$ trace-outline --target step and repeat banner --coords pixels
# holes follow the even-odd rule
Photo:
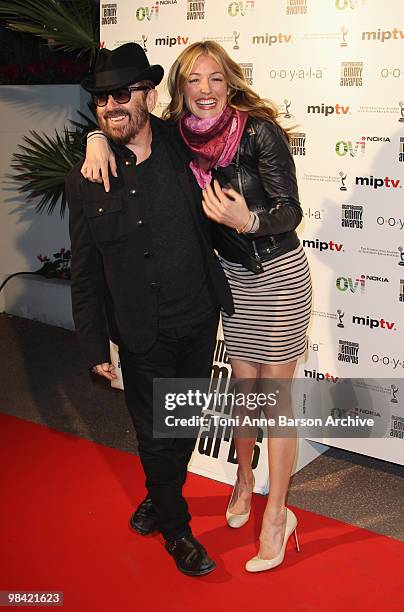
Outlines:
[[[296,165],[304,217],[299,233],[311,266],[314,289],[313,315],[309,331],[307,355],[298,364],[297,376],[315,382],[321,390],[326,390],[342,378],[355,379],[355,389],[365,390],[366,401],[356,401],[352,407],[353,413],[370,416],[382,424],[384,433],[376,439],[320,439],[325,443],[404,464],[404,385],[402,381],[404,370],[404,127],[404,27],[402,0],[199,0],[118,0],[114,3],[101,3],[101,45],[111,49],[130,41],[139,43],[145,50],[151,63],[161,63],[167,74],[159,88],[158,115],[169,101],[165,83],[169,67],[184,47],[199,40],[211,39],[220,43],[241,66],[248,82],[260,95],[271,99],[279,108],[282,124],[293,128],[291,146]],[[228,368],[224,346],[219,337],[216,366]],[[228,447],[225,461],[232,462],[232,450]],[[200,446],[206,457],[214,451]],[[296,409],[304,413],[304,401]],[[334,410],[343,410],[343,406],[334,406]]]

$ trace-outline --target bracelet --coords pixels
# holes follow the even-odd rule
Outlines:
[[[257,232],[259,228],[260,224],[259,218],[257,214],[258,213],[252,213],[253,219],[252,225],[249,228],[245,233],[249,234],[253,234]]]
[[[105,134],[102,131],[98,130],[99,131],[94,131],[87,134],[87,142],[93,137],[97,137],[95,136],[106,138]]]
[[[251,222],[252,214],[253,213],[249,212],[249,217],[247,221],[243,226],[239,228],[235,228],[238,234],[244,233],[247,227],[250,223]]]

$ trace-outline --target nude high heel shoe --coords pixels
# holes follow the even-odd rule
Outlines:
[[[232,513],[229,509],[231,507],[235,493],[236,488],[237,486],[238,480],[236,480],[236,483],[233,489],[228,506],[226,512],[226,517],[227,523],[230,527],[235,528],[239,528],[246,524],[249,518],[251,509],[251,505],[247,513],[240,514],[236,514]],[[253,490],[255,485],[255,477],[253,483]]]
[[[283,562],[287,542],[292,533],[294,533],[296,547],[298,552],[300,551],[296,530],[298,522],[294,513],[288,508],[286,508],[286,521],[284,538],[280,552],[273,559],[263,559],[257,556],[254,557],[247,562],[245,567],[248,572],[256,572],[265,571],[276,567]]]

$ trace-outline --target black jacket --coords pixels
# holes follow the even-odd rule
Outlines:
[[[258,274],[263,271],[261,262],[271,259],[297,247],[300,243],[295,230],[302,218],[302,212],[299,201],[294,161],[290,151],[287,138],[283,131],[274,123],[260,119],[249,117],[235,157],[230,166],[215,169],[213,175],[222,186],[230,186],[243,195],[250,210],[257,213],[260,221],[258,232],[252,234],[238,235],[236,231],[223,225],[213,224],[214,246],[225,259],[242,264],[248,269]]]
[[[130,149],[124,148],[127,153],[124,157],[117,155],[118,178],[111,177],[111,188],[109,193],[105,193],[103,185],[91,183],[85,180],[80,173],[82,161],[74,167],[66,178],[66,192],[69,209],[69,221],[72,256],[71,278],[73,315],[76,327],[89,367],[109,361],[109,337],[118,344],[123,343],[128,350],[138,353],[144,352],[151,347],[157,335],[158,323],[158,271],[151,257],[145,261],[145,254],[151,246],[151,232],[137,205],[134,191],[132,166],[136,162]],[[174,127],[151,115],[153,132],[163,139],[174,165],[179,184],[185,193],[205,262],[208,282],[218,302],[230,315],[233,311],[233,304],[230,290],[221,267],[213,251],[208,222],[202,210],[200,191],[188,167],[189,159]]]

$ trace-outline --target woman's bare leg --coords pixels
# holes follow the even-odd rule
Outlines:
[[[234,440],[238,463],[237,480],[237,489],[233,498],[233,503],[230,509],[233,514],[245,514],[250,508],[254,479],[251,465],[253,449],[256,442],[256,436],[251,438],[236,434]],[[255,379],[259,378],[261,364],[234,359],[230,359],[233,378],[242,379]]]
[[[268,457],[270,482],[269,487],[269,494],[261,528],[259,558],[270,559],[276,556],[279,552],[283,543],[285,523],[285,508],[288,489],[296,453],[297,441],[295,436],[285,437],[268,437]],[[261,379],[292,379],[296,365],[296,361],[283,365],[261,364]],[[283,410],[288,407],[284,405]]]

